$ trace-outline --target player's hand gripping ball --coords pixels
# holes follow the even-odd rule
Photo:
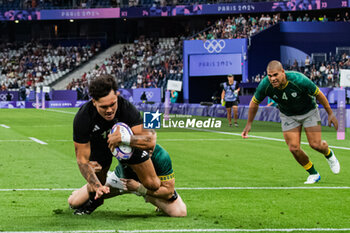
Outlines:
[[[122,140],[121,144],[117,147],[115,149],[112,153],[116,159],[117,158],[119,160],[129,160],[133,153],[133,148],[123,143],[123,139],[128,138],[130,139],[131,135],[133,135],[133,133],[129,126],[124,123],[120,122],[117,122],[112,128],[110,132],[110,134],[112,134],[117,130],[117,126],[119,126],[121,136]]]

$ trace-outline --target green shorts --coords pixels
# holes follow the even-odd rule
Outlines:
[[[321,121],[320,114],[318,108],[316,108],[303,115],[287,116],[284,114],[280,112],[280,117],[281,121],[282,131],[288,131],[297,127],[301,125],[305,128],[312,127],[319,125],[320,125]]]

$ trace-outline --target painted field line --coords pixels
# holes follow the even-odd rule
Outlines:
[[[266,228],[268,229],[176,229],[154,230],[119,230],[116,232],[123,233],[142,233],[171,232],[293,232],[297,231],[310,232],[331,231],[329,232],[345,231],[349,231],[350,229],[350,228],[294,228],[276,229],[272,229]]]
[[[206,129],[188,128],[188,129],[200,131],[209,132],[217,133],[219,134],[232,135],[241,137],[241,134],[239,133],[235,133],[222,131],[218,131]],[[249,140],[250,137],[251,138],[262,139],[266,140],[282,142],[285,143],[285,140],[283,139],[273,138],[261,136],[257,136],[251,135],[249,133],[249,137],[248,139],[243,139],[245,140]],[[329,145],[330,148],[333,148],[346,150],[350,150],[350,148],[348,147],[342,147]],[[310,143],[306,142],[301,142],[301,144],[307,145]]]
[[[67,126],[71,127],[71,124],[66,124],[68,125],[22,125],[21,128],[25,127],[32,128],[46,128],[61,127],[67,127]]]
[[[304,186],[301,186],[297,187],[200,187],[196,188],[195,186],[194,188],[188,187],[190,188],[185,187],[175,188],[178,190],[290,190],[309,189],[350,189],[350,187],[346,186],[341,186],[335,187],[329,186],[331,187],[321,186],[317,187],[313,186],[313,187]]]
[[[75,115],[76,113],[77,112],[72,112],[60,110],[48,109],[47,108],[44,110],[42,111],[47,111],[56,112],[70,114]]]
[[[186,128],[188,129],[200,131],[210,132],[229,135],[241,136],[241,134],[239,133],[235,133],[220,131],[211,130],[207,129],[202,129],[190,128]],[[275,141],[277,141],[285,143],[285,140],[283,139],[274,138],[259,136],[249,135],[250,138],[256,138],[268,140]],[[333,146],[329,145],[330,148],[341,149],[346,150],[350,150],[350,148],[349,147],[345,147]],[[46,111],[51,111],[65,113],[72,114],[76,114],[76,113],[64,111],[56,110],[52,110],[46,109]],[[301,142],[301,144],[307,145],[310,143],[306,142]]]
[[[112,232],[121,233],[165,233],[175,232],[173,233],[180,232],[294,232],[298,231],[307,232],[339,232],[350,231],[350,228],[274,228],[263,228],[261,229],[165,229],[143,230],[86,230],[64,231],[6,231],[13,233],[69,233],[67,232],[74,233],[84,233],[82,232],[91,233],[108,233]]]
[[[233,141],[242,140],[240,139],[219,139],[221,138],[214,139],[210,139],[206,138],[208,139],[157,139],[157,141],[172,142],[185,141],[183,142],[190,141]],[[0,142],[32,142],[32,140],[11,139],[0,140]],[[48,139],[44,141],[53,142],[72,142],[73,144],[73,139]],[[263,140],[261,139],[252,139],[255,140]]]
[[[225,138],[226,139],[222,138],[221,139],[219,138],[212,139],[208,138],[204,138],[204,139],[199,138],[197,139],[157,139],[157,141],[186,141],[184,142],[189,141],[230,141],[241,140],[241,139]]]
[[[42,141],[38,139],[33,137],[30,137],[28,138],[40,144],[47,145],[47,143]]]
[[[0,126],[8,129],[9,128],[11,128],[9,126],[2,124],[0,124]]]
[[[329,186],[311,186],[313,187],[307,186],[301,186],[297,187],[177,187],[176,190],[321,190],[321,189],[325,190],[330,189],[330,190],[334,189],[338,190],[345,189],[350,189],[350,187],[346,186],[333,186],[335,187]],[[13,188],[15,189],[0,189],[0,192],[17,191],[73,191],[79,189],[77,188],[27,188],[17,189]]]
[[[73,231],[7,231],[5,232],[14,233],[108,233],[113,232],[115,233],[119,231],[115,230],[84,230],[77,230]]]
[[[12,140],[11,139],[7,140],[0,140],[0,142],[34,142],[31,140],[20,140],[16,139]]]
[[[73,191],[78,189],[80,188],[24,188],[22,189],[0,189],[0,192],[15,191]]]

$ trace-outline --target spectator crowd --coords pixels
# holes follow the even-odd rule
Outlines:
[[[281,16],[281,13],[277,13],[270,16],[270,14],[261,14],[260,17],[248,15],[244,16],[241,14],[238,16],[230,16],[225,19],[220,19],[208,30],[198,34],[193,39],[207,40],[214,39],[228,39],[247,38],[252,36],[280,22],[290,22],[294,21],[299,22],[326,22],[330,21],[343,22],[350,22],[350,17],[348,12],[345,12],[342,16],[339,12],[336,16],[330,19],[325,14],[311,17],[306,13],[303,15],[293,16],[292,13],[288,13],[287,15]]]
[[[121,52],[115,53],[110,57],[105,59],[104,64],[96,64],[93,70],[87,72],[82,75],[81,78],[74,80],[68,84],[67,89],[74,89],[81,88],[86,89],[87,86],[92,77],[98,76],[102,74],[109,74],[114,75],[117,79],[118,83],[121,88],[145,88],[166,86],[166,77],[173,79],[182,79],[182,54],[180,49],[172,50],[175,46],[180,44],[180,38],[153,38],[147,39],[143,36],[141,36],[131,45],[124,46]]]
[[[124,46],[120,52],[113,54],[101,64],[96,64],[95,68],[85,73],[79,78],[68,84],[67,89],[81,89],[84,97],[85,90],[91,78],[103,74],[111,74],[116,77],[121,88],[130,88],[165,87],[167,79],[182,80],[183,67],[182,60],[182,42],[184,38],[147,38],[141,35],[133,44]],[[40,85],[52,75],[70,71],[89,59],[100,50],[100,45],[63,47],[61,46],[55,47],[49,44],[45,45],[33,41],[26,44],[9,43],[0,45],[0,79],[1,89],[18,88],[22,85],[29,87]],[[287,21],[320,21],[325,22],[330,20],[339,21],[350,21],[348,12],[343,15],[337,14],[329,19],[327,15],[312,16],[288,13],[284,15],[278,13],[271,15],[263,13],[259,16],[241,15],[230,16],[225,19],[219,19],[210,27],[191,37],[191,39],[203,40],[212,39],[230,39],[250,37],[280,22]],[[300,71],[304,73],[320,86],[336,86],[339,80],[339,69],[349,66],[348,54],[332,57],[323,64],[307,61],[302,65],[297,62],[288,68]],[[258,82],[263,76],[257,75],[251,80]]]
[[[35,41],[23,44],[21,43],[5,43],[0,45],[0,78],[1,90],[18,88],[23,85],[29,88],[33,88],[37,86],[41,86],[46,81],[56,79],[79,66],[83,63],[87,61],[97,53],[100,49],[99,45],[83,46],[55,47],[50,44],[44,45]]]

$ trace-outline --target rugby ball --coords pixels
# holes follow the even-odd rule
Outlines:
[[[117,146],[113,152],[112,151],[113,156],[119,160],[129,160],[133,153],[133,148],[128,145],[121,143],[118,147]],[[121,137],[122,139],[128,136],[130,137],[133,133],[129,126],[124,123],[120,122],[117,122],[112,128],[110,132],[110,134],[114,133],[117,129],[117,126],[119,126],[120,130]]]

